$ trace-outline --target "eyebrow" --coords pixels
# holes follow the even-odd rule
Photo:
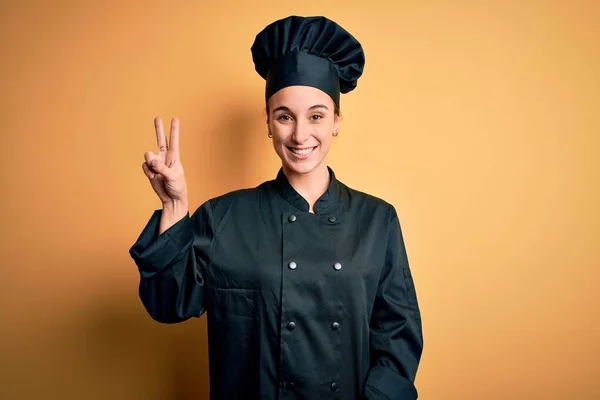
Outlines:
[[[279,106],[272,110],[273,113],[280,111],[291,112],[291,110],[286,106]],[[326,105],[322,104],[317,104],[310,107],[309,110],[312,110],[322,108],[329,110],[329,109]]]

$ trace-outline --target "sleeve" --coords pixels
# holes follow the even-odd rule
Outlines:
[[[139,295],[144,307],[152,318],[163,323],[175,323],[184,321],[192,317],[200,317],[204,312],[205,272],[210,263],[213,238],[213,220],[210,202],[206,202],[190,217],[189,213],[183,218],[160,235],[158,233],[162,210],[155,211],[130,250],[130,254],[137,266],[140,274]]]
[[[414,382],[423,347],[422,324],[414,284],[409,266],[400,226],[395,209],[392,206],[392,214],[389,226],[386,256],[376,295],[370,323],[370,344],[371,364],[365,385],[365,398],[371,400],[416,400],[418,395]]]

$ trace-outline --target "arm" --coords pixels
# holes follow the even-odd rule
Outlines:
[[[409,266],[400,226],[395,209],[392,206],[392,213],[389,225],[388,240],[385,261],[378,287],[371,318],[370,336],[371,358],[371,365],[365,386],[365,397],[370,400],[415,400],[418,396],[414,382],[423,347],[423,340],[420,314],[414,285]]]
[[[205,270],[209,266],[213,237],[213,222],[211,204],[206,201],[191,217],[187,214],[161,233],[162,210],[156,210],[134,245],[130,248],[130,254],[137,266],[140,274],[139,295],[144,306],[152,318],[162,323],[172,323],[184,321],[192,317],[199,317],[204,311]]]

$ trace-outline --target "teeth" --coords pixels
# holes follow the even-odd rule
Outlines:
[[[291,149],[295,154],[302,155],[306,155],[310,153],[314,150],[314,146],[313,148],[301,149]]]

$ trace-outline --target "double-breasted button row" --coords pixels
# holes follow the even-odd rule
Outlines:
[[[292,331],[295,330],[296,326],[296,324],[294,321],[290,321],[286,326],[288,330]],[[336,331],[340,329],[341,325],[337,322],[333,322],[331,325],[331,329],[334,331]]]
[[[291,321],[286,324],[287,331],[292,331],[296,329],[296,323],[293,321]],[[340,330],[340,322],[333,322],[330,326],[331,330],[336,331]],[[332,382],[330,385],[330,390],[334,392],[339,391],[339,386],[337,382]],[[284,387],[288,390],[294,390],[295,386],[293,382],[284,382]],[[295,270],[298,266],[295,261],[290,261],[288,264],[288,268],[291,270]],[[336,271],[340,271],[342,268],[342,264],[336,261],[333,265],[333,269]],[[297,216],[292,214],[288,216],[288,221],[292,223],[297,221]],[[329,216],[327,220],[331,223],[335,223],[338,219],[334,216]]]
[[[290,261],[288,264],[288,268],[292,270],[295,270],[297,267],[297,263],[293,261]],[[333,266],[334,270],[338,271],[342,269],[342,264],[338,262],[337,262],[333,264]]]
[[[297,218],[294,214],[288,216],[288,221],[290,222],[294,222],[298,219]],[[338,219],[334,216],[330,216],[329,215],[328,220],[331,223],[335,223],[337,220]]]

